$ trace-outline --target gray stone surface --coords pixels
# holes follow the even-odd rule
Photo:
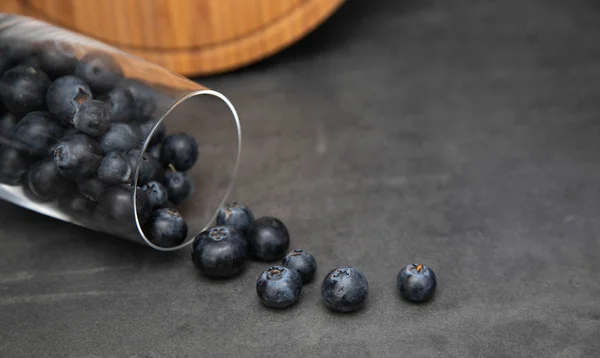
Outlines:
[[[51,219],[5,203],[0,203],[0,357],[36,356],[107,357],[113,356],[278,357],[518,356],[598,357],[600,344],[600,4],[593,0],[461,1],[349,1],[330,21],[300,44],[270,60],[232,74],[199,80],[229,96],[243,117],[245,145],[241,170],[233,197],[249,204],[257,215],[276,215],[288,224],[294,246],[311,251],[319,262],[319,281],[328,270],[345,263],[360,267],[371,283],[368,304],[358,312],[346,315],[330,313],[320,301],[318,281],[305,286],[300,303],[286,311],[264,309],[254,293],[254,281],[267,263],[252,263],[242,275],[230,281],[212,281],[196,275],[187,250],[174,254],[163,254]],[[434,301],[423,305],[408,304],[398,297],[394,283],[399,268],[411,262],[423,262],[435,269],[439,284]]]

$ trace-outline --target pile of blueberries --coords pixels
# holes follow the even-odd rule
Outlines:
[[[153,116],[160,94],[142,81],[126,77],[118,62],[107,52],[90,51],[78,59],[75,49],[67,43],[58,41],[46,41],[30,44],[6,41],[0,45],[0,183],[11,186],[21,186],[25,195],[34,202],[56,204],[60,210],[88,226],[121,235],[138,235],[135,220],[133,198],[135,172],[139,162],[138,188],[136,197],[137,215],[147,237],[158,246],[171,247],[182,243],[187,235],[187,224],[175,208],[191,196],[194,188],[186,173],[197,162],[198,146],[194,138],[184,133],[167,134],[163,122],[155,128],[157,121]],[[146,139],[154,129],[148,149],[143,155],[141,149]]]
[[[282,260],[281,264],[269,267],[261,273],[256,282],[256,291],[261,302],[267,306],[275,308],[284,308],[290,306],[299,300],[303,285],[314,279],[317,268],[317,262],[313,256],[303,250],[294,250],[286,254],[290,244],[290,237],[286,226],[279,220],[273,217],[263,217],[255,220],[252,212],[248,206],[237,202],[233,202],[222,207],[217,214],[217,225],[197,235],[192,246],[192,261],[198,270],[209,277],[232,277],[244,269],[247,258],[251,256],[264,261]],[[363,273],[355,267],[343,266],[330,271],[325,277],[321,286],[321,295],[325,304],[329,309],[340,312],[348,312],[355,311],[363,305],[368,295],[368,282]],[[437,286],[435,273],[427,266],[420,264],[410,264],[400,270],[396,280],[398,288],[402,296],[411,302],[425,302],[433,296]]]

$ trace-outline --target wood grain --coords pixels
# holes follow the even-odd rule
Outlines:
[[[68,0],[5,0],[0,3],[0,11],[28,15],[79,32],[147,59],[171,70],[187,75],[203,75],[229,71],[262,59],[277,52],[301,38],[325,20],[342,4],[344,0],[118,0],[87,1]]]

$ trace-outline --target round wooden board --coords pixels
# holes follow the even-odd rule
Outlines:
[[[0,11],[28,15],[92,37],[149,60],[173,71],[189,76],[213,74],[232,70],[257,61],[277,52],[301,38],[325,20],[342,4],[344,0],[126,0],[82,1],[78,0],[0,0]]]

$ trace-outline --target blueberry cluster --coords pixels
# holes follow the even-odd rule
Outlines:
[[[24,194],[31,200],[40,203],[56,203],[60,209],[75,219],[117,234],[127,235],[136,232],[133,197],[135,173],[138,169],[137,193],[135,205],[139,222],[150,241],[159,246],[168,247],[182,243],[187,235],[187,224],[174,208],[190,197],[195,187],[186,173],[197,162],[198,146],[194,138],[184,133],[166,134],[166,127],[153,118],[159,97],[158,93],[142,81],[126,77],[118,62],[106,52],[90,51],[79,59],[72,45],[59,41],[45,41],[32,44],[5,42],[0,45],[0,183],[12,186],[22,186]],[[153,132],[147,152],[142,153],[141,149],[149,134]]]

